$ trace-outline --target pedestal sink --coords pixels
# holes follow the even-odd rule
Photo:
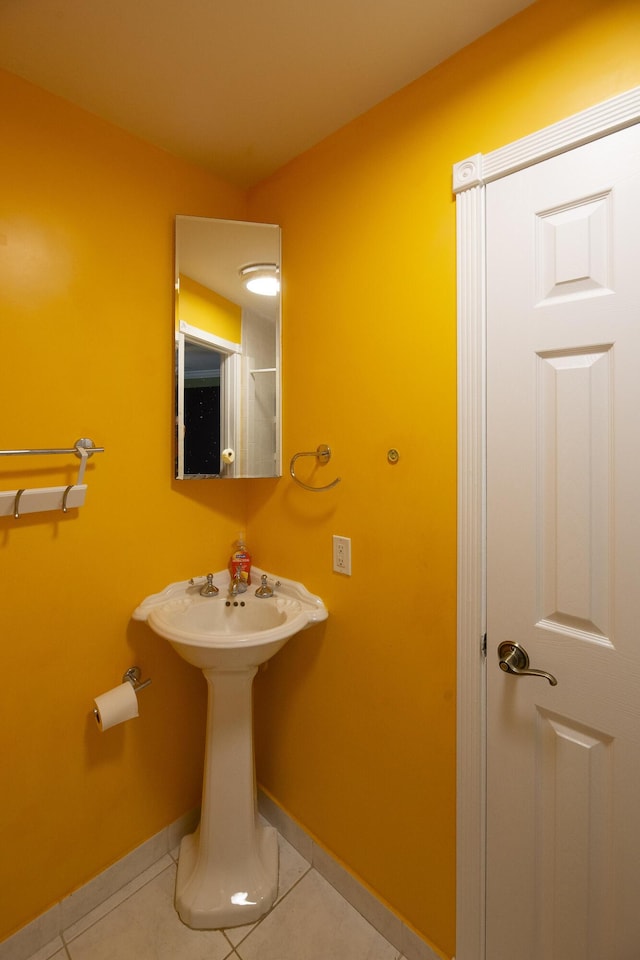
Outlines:
[[[193,929],[215,929],[252,923],[269,911],[276,897],[278,878],[278,849],[275,829],[261,825],[257,819],[252,724],[252,682],[259,665],[275,654],[291,636],[329,615],[321,599],[309,593],[302,584],[280,577],[272,598],[257,597],[253,585],[246,592],[230,598],[228,571],[222,571],[214,575],[213,582],[220,592],[214,596],[201,596],[200,585],[185,581],[172,584],[161,592],[148,597],[134,610],[133,619],[146,620],[154,631],[168,640],[180,655],[191,664],[202,669],[208,683],[208,707],[201,821],[195,833],[182,839],[176,884],[176,907],[182,920]],[[252,581],[260,582],[263,570],[252,568]]]

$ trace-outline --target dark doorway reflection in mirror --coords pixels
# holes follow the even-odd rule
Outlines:
[[[184,406],[184,471],[187,476],[215,476],[220,474],[221,406],[221,355],[214,349],[199,344],[185,341]]]

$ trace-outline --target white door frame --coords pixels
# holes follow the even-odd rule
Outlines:
[[[484,654],[486,533],[485,520],[486,461],[485,456],[486,418],[485,396],[486,356],[486,309],[485,188],[488,183],[546,159],[640,122],[640,86],[630,91],[562,121],[489,154],[477,154],[453,166],[453,180],[457,218],[458,350],[458,636],[457,727],[457,960],[485,960],[485,831],[486,793],[485,770],[485,685],[486,663]]]

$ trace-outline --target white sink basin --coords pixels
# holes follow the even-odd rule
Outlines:
[[[214,574],[214,583],[219,589],[218,595],[203,597],[200,593],[201,584],[192,585],[187,581],[172,584],[159,593],[146,598],[133,613],[134,619],[146,620],[154,631],[169,641],[180,655],[192,665],[205,669],[217,668],[234,669],[262,664],[283,646],[287,639],[313,623],[326,619],[328,614],[321,599],[309,593],[303,585],[294,581],[282,579],[272,598],[255,597],[255,590],[263,571],[254,567],[252,571],[252,584],[246,592],[234,597],[228,597],[229,577],[227,570]]]

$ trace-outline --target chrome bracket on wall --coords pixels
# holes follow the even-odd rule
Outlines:
[[[141,680],[141,672],[140,668],[136,666],[131,666],[124,674],[122,678],[123,683],[129,681],[136,691],[140,691],[152,683],[150,678],[144,681]]]
[[[324,464],[328,463],[331,457],[331,449],[327,444],[322,444],[314,451],[299,452],[292,457],[290,463],[290,473],[293,480],[299,485],[305,489],[314,492],[319,492],[328,490],[334,487],[340,482],[341,478],[339,476],[329,484],[322,486],[313,486],[302,481],[296,476],[294,468],[296,460],[301,457],[315,457],[319,463]]]

